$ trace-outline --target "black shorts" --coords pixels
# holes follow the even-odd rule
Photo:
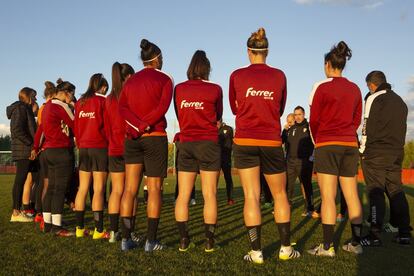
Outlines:
[[[145,175],[149,177],[167,177],[168,153],[168,141],[166,136],[150,136],[148,137],[141,137],[137,139],[125,139],[124,150],[124,154],[125,164],[144,164]]]
[[[359,153],[358,148],[354,147],[346,146],[334,145],[325,146],[319,147],[315,149],[315,155],[314,168],[317,173],[321,173],[339,176],[348,177],[354,177],[357,173],[358,167]]]
[[[189,172],[199,172],[199,170],[206,171],[219,171],[221,168],[221,158],[220,147],[218,143],[211,141],[195,141],[193,142],[183,142],[179,144],[178,156],[177,160],[178,166],[178,171]]]
[[[45,151],[41,151],[38,157],[40,166],[40,171],[42,179],[43,178],[48,178],[48,164],[47,160],[46,151],[44,150]]]
[[[108,170],[108,152],[107,148],[80,148],[79,151],[79,170],[89,172],[97,171],[98,172],[107,172]]]
[[[109,156],[109,164],[108,169],[109,167],[109,172],[117,173],[121,172],[125,172],[125,161],[123,156]]]
[[[259,166],[262,173],[267,174],[275,174],[282,173],[286,171],[286,162],[284,157],[284,153],[282,147],[264,146],[241,146],[234,144],[233,147],[233,153],[235,164],[236,169],[244,169]]]

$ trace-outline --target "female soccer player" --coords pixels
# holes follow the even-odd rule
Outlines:
[[[146,253],[156,250],[162,250],[164,247],[156,238],[162,202],[161,195],[161,188],[163,180],[167,173],[168,143],[165,130],[167,125],[165,115],[171,102],[173,89],[173,81],[171,77],[161,71],[163,61],[161,51],[159,47],[145,39],[140,42],[141,52],[141,58],[145,67],[132,76],[124,85],[119,102],[119,110],[121,117],[125,118],[127,138],[125,140],[124,154],[126,174],[125,186],[121,202],[120,214],[122,219],[122,238],[121,250],[128,250],[137,246],[131,239],[131,225],[135,198],[139,187],[139,180],[144,168],[147,179],[149,197],[147,207],[148,227],[145,248]]]
[[[91,177],[93,178],[93,189],[92,208],[94,216],[95,226],[95,230],[93,234],[93,239],[109,238],[109,233],[105,232],[103,226],[104,192],[106,186],[108,163],[108,143],[104,127],[105,95],[108,89],[108,83],[102,74],[96,73],[90,78],[88,90],[81,96],[79,101],[75,105],[75,130],[74,132],[79,153],[79,187],[75,201],[75,210],[77,222],[76,233],[76,237],[84,237],[90,233],[85,229],[84,224],[85,203],[90,183]]]
[[[230,78],[229,98],[232,111],[236,116],[236,132],[234,142],[234,152],[235,166],[238,170],[245,197],[244,210],[244,218],[252,249],[243,259],[258,264],[263,264],[263,257],[261,249],[261,222],[260,199],[260,173],[263,172],[272,194],[275,206],[274,210],[275,220],[278,227],[282,245],[278,255],[280,259],[285,260],[300,257],[299,253],[292,248],[290,242],[290,208],[286,192],[286,166],[282,147],[280,118],[284,110],[286,99],[286,78],[283,72],[266,64],[266,59],[268,52],[268,42],[264,29],[260,28],[257,32],[252,33],[247,42],[247,49],[250,65],[233,72]]]
[[[362,210],[357,188],[356,178],[359,154],[356,133],[361,121],[362,105],[362,99],[360,90],[357,85],[341,76],[347,60],[351,58],[352,54],[346,43],[341,41],[325,55],[325,72],[327,79],[314,85],[310,100],[310,129],[315,145],[315,170],[317,174],[322,199],[321,214],[323,233],[323,243],[308,251],[312,255],[335,257],[335,251],[333,246],[334,230],[336,219],[336,207],[335,200],[337,191],[338,177],[348,208],[348,213],[352,230],[352,241],[343,246],[344,250],[359,254],[363,253],[360,243],[362,224]]]
[[[38,153],[41,146],[44,150],[46,156],[48,167],[48,175],[49,183],[46,194],[43,200],[42,204],[44,224],[44,232],[52,232],[61,237],[74,236],[73,232],[67,230],[62,227],[62,215],[66,190],[72,179],[72,166],[74,158],[73,149],[73,140],[70,133],[74,126],[74,117],[72,112],[68,105],[71,99],[70,93],[75,91],[75,86],[69,82],[65,81],[60,81],[56,88],[56,96],[46,104],[42,112],[41,122],[36,133],[32,156]],[[45,141],[41,144],[41,139],[42,135]]]
[[[178,174],[179,192],[175,207],[175,216],[180,236],[180,242],[179,251],[186,251],[195,244],[190,243],[187,223],[189,219],[189,202],[198,172],[200,172],[204,205],[204,220],[206,241],[205,246],[205,252],[214,252],[214,232],[217,220],[217,200],[216,195],[217,183],[221,166],[221,157],[218,139],[217,122],[221,119],[223,110],[222,97],[222,90],[219,85],[209,82],[210,68],[210,63],[204,51],[198,50],[193,56],[187,72],[188,81],[178,84],[175,88],[174,103],[175,110],[180,127],[180,140],[178,160]]]
[[[111,92],[106,99],[105,106],[104,123],[109,143],[108,148],[109,164],[108,168],[110,173],[112,188],[108,204],[108,211],[111,229],[109,242],[115,242],[117,239],[119,227],[119,219],[120,203],[125,183],[125,162],[123,157],[124,149],[125,127],[125,122],[119,113],[119,100],[122,88],[127,79],[135,73],[133,68],[128,63],[120,64],[119,62],[115,62],[112,67],[112,87]]]
[[[20,99],[7,107],[7,116],[10,122],[12,158],[16,163],[17,169],[12,192],[13,202],[13,209],[10,222],[29,222],[33,221],[33,217],[30,217],[20,210],[22,205],[23,189],[28,175],[34,165],[33,157],[31,155],[31,151],[33,144],[34,137],[36,129],[36,125],[32,108],[32,95],[34,91],[33,88],[25,87],[19,91],[18,97]]]

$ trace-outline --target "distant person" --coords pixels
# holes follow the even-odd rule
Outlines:
[[[131,239],[131,225],[135,200],[139,187],[139,183],[145,167],[145,174],[147,178],[148,192],[147,217],[147,238],[144,248],[145,252],[150,252],[162,250],[166,247],[157,239],[157,235],[162,203],[162,197],[161,193],[163,181],[167,174],[168,152],[168,143],[166,130],[167,124],[165,116],[171,102],[173,91],[173,81],[170,76],[161,71],[163,63],[163,57],[159,47],[146,39],[142,39],[140,44],[142,61],[144,68],[130,77],[123,87],[119,103],[119,111],[126,123],[126,135],[124,147],[124,155],[126,171],[125,187],[121,201],[120,215],[122,220],[122,237],[121,250],[126,251],[134,248],[138,245]]]
[[[282,145],[280,119],[285,107],[287,92],[286,76],[282,71],[265,64],[269,45],[264,28],[260,28],[259,30],[251,34],[247,42],[247,49],[250,65],[236,70],[230,75],[229,100],[233,114],[236,115],[236,129],[233,148],[234,154],[235,166],[238,170],[244,194],[244,221],[247,228],[248,236],[252,250],[244,256],[244,260],[258,264],[264,263],[261,242],[260,176],[262,171],[274,198],[274,215],[281,239],[281,247],[279,251],[279,258],[283,260],[298,258],[301,254],[292,248],[290,240],[290,208],[286,192],[286,165]]]
[[[219,134],[219,143],[221,150],[221,169],[223,173],[226,184],[227,201],[228,205],[232,205],[235,203],[233,197],[233,183],[231,171],[232,167],[232,155],[233,139],[234,133],[232,127],[227,125],[221,120],[217,123]]]
[[[105,96],[108,89],[108,82],[100,72],[91,76],[88,87],[86,91],[75,105],[75,111],[74,132],[79,154],[79,186],[75,201],[76,227],[76,237],[79,238],[90,235],[84,225],[85,205],[88,191],[91,184],[93,185],[92,209],[95,226],[93,233],[93,240],[100,239],[109,238],[109,233],[104,230],[103,219],[104,201],[104,192],[106,188],[108,165],[108,141],[104,126]]]
[[[381,236],[386,207],[384,194],[387,193],[392,212],[391,219],[393,226],[398,228],[398,232],[393,241],[402,245],[410,245],[411,233],[409,207],[401,182],[401,175],[407,126],[407,120],[408,110],[407,106],[398,94],[391,89],[391,85],[387,82],[385,74],[380,71],[371,71],[366,78],[366,82],[369,89],[369,93],[366,98],[365,104],[364,121],[360,150],[362,157],[362,165],[363,173],[367,187],[367,192],[370,204],[370,214],[371,220],[370,231],[368,235],[362,238],[361,243],[364,246],[378,246],[382,245]]]
[[[334,257],[336,253],[333,244],[336,219],[336,200],[338,178],[348,206],[348,211],[352,233],[352,240],[341,248],[345,250],[359,255],[363,252],[360,242],[362,227],[362,208],[358,193],[358,185],[355,177],[358,169],[358,142],[355,134],[361,122],[362,106],[361,92],[357,85],[343,77],[342,73],[347,61],[351,58],[352,54],[347,44],[341,41],[326,54],[324,68],[327,79],[315,84],[310,99],[310,119],[309,123],[312,136],[315,143],[315,170],[317,174],[322,199],[321,214],[323,234],[323,242],[307,252],[312,255]]]
[[[292,205],[295,188],[296,179],[299,178],[301,188],[305,203],[305,209],[301,216],[307,217],[311,217],[314,211],[313,198],[312,176],[313,172],[313,163],[310,159],[313,153],[314,147],[310,134],[309,124],[305,118],[305,111],[303,107],[297,106],[294,110],[295,124],[288,129],[285,146],[287,161],[287,191],[290,204]]]
[[[31,154],[31,150],[33,145],[36,128],[35,120],[32,108],[32,96],[34,89],[28,87],[24,87],[19,91],[18,98],[19,100],[7,107],[7,116],[10,121],[11,141],[12,158],[16,165],[16,173],[12,191],[13,205],[13,209],[10,222],[29,222],[33,221],[33,217],[26,215],[25,210],[21,210],[22,204],[23,189],[25,184],[26,179],[29,173],[33,169],[34,163],[34,158]],[[27,211],[31,207],[27,205],[25,207]]]
[[[217,222],[217,186],[221,163],[221,159],[219,140],[217,129],[217,122],[221,120],[223,110],[222,89],[219,85],[209,81],[211,66],[205,52],[197,49],[193,56],[187,71],[188,80],[176,85],[174,93],[174,107],[180,127],[180,139],[178,163],[179,192],[175,206],[175,217],[180,237],[179,251],[186,251],[195,245],[191,243],[188,229],[189,213],[188,205],[198,172],[200,173],[201,187],[204,200],[204,207],[203,211],[205,235],[205,252],[209,253],[215,251],[215,230]]]
[[[282,141],[285,148],[284,149],[286,152],[287,131],[288,133],[289,128],[293,126],[295,123],[295,118],[294,113],[289,113],[286,118],[286,123],[283,128],[282,133]]]
[[[42,120],[36,133],[35,142],[33,147],[32,156],[39,153],[40,149],[44,149],[44,153],[46,157],[48,166],[48,177],[49,181],[47,190],[42,203],[44,226],[43,232],[47,233],[51,232],[60,237],[66,237],[73,236],[75,233],[64,228],[62,224],[62,216],[66,190],[72,181],[74,156],[73,145],[73,138],[70,133],[74,127],[74,116],[68,105],[71,99],[70,92],[75,91],[75,86],[69,82],[65,81],[59,80],[56,89],[56,94],[52,100],[47,102],[42,112]],[[41,141],[42,136],[44,140],[42,144]]]

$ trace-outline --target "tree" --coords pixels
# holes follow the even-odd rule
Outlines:
[[[404,149],[404,153],[403,168],[413,168],[414,166],[414,142],[413,140],[406,142]]]
[[[0,151],[10,151],[11,149],[11,139],[10,135],[6,135],[6,136],[1,135],[0,138]]]

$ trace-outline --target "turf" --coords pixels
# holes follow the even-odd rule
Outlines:
[[[164,193],[164,203],[158,236],[168,247],[166,251],[149,254],[145,253],[142,248],[126,253],[120,252],[120,243],[112,244],[102,240],[94,241],[90,238],[59,238],[40,232],[34,223],[10,223],[11,205],[11,190],[14,175],[0,175],[0,275],[54,275],[69,274],[73,275],[112,274],[135,274],[203,275],[207,274],[234,275],[256,274],[269,275],[413,275],[412,264],[414,257],[414,247],[402,247],[391,243],[392,234],[383,234],[384,246],[381,248],[370,248],[365,250],[363,255],[356,256],[343,251],[337,247],[350,238],[349,222],[336,224],[336,238],[337,256],[333,258],[323,258],[306,255],[304,251],[321,241],[321,228],[319,220],[302,218],[303,204],[298,187],[292,210],[292,241],[297,242],[297,248],[303,255],[300,259],[289,261],[279,261],[277,257],[280,241],[276,226],[273,220],[271,209],[263,209],[262,245],[264,250],[265,264],[260,266],[246,263],[241,259],[249,249],[246,233],[242,218],[243,196],[238,177],[234,176],[235,183],[234,196],[236,204],[232,206],[227,206],[223,179],[221,178],[218,192],[219,212],[218,227],[216,233],[218,243],[221,247],[218,251],[208,254],[203,251],[204,232],[202,214],[202,198],[199,181],[197,181],[197,205],[190,207],[190,221],[189,226],[192,239],[197,245],[191,252],[178,252],[178,233],[174,218],[174,195],[175,177],[170,177],[165,180]],[[143,235],[146,229],[145,205],[139,204],[136,230]],[[405,187],[412,215],[414,212],[414,187]],[[66,206],[64,218],[69,228],[74,228],[74,215]],[[93,227],[92,214],[88,210],[86,222],[88,229]],[[366,212],[367,203],[363,185],[359,186]],[[319,194],[316,190],[316,202],[319,202]],[[106,227],[109,221],[106,216]]]

